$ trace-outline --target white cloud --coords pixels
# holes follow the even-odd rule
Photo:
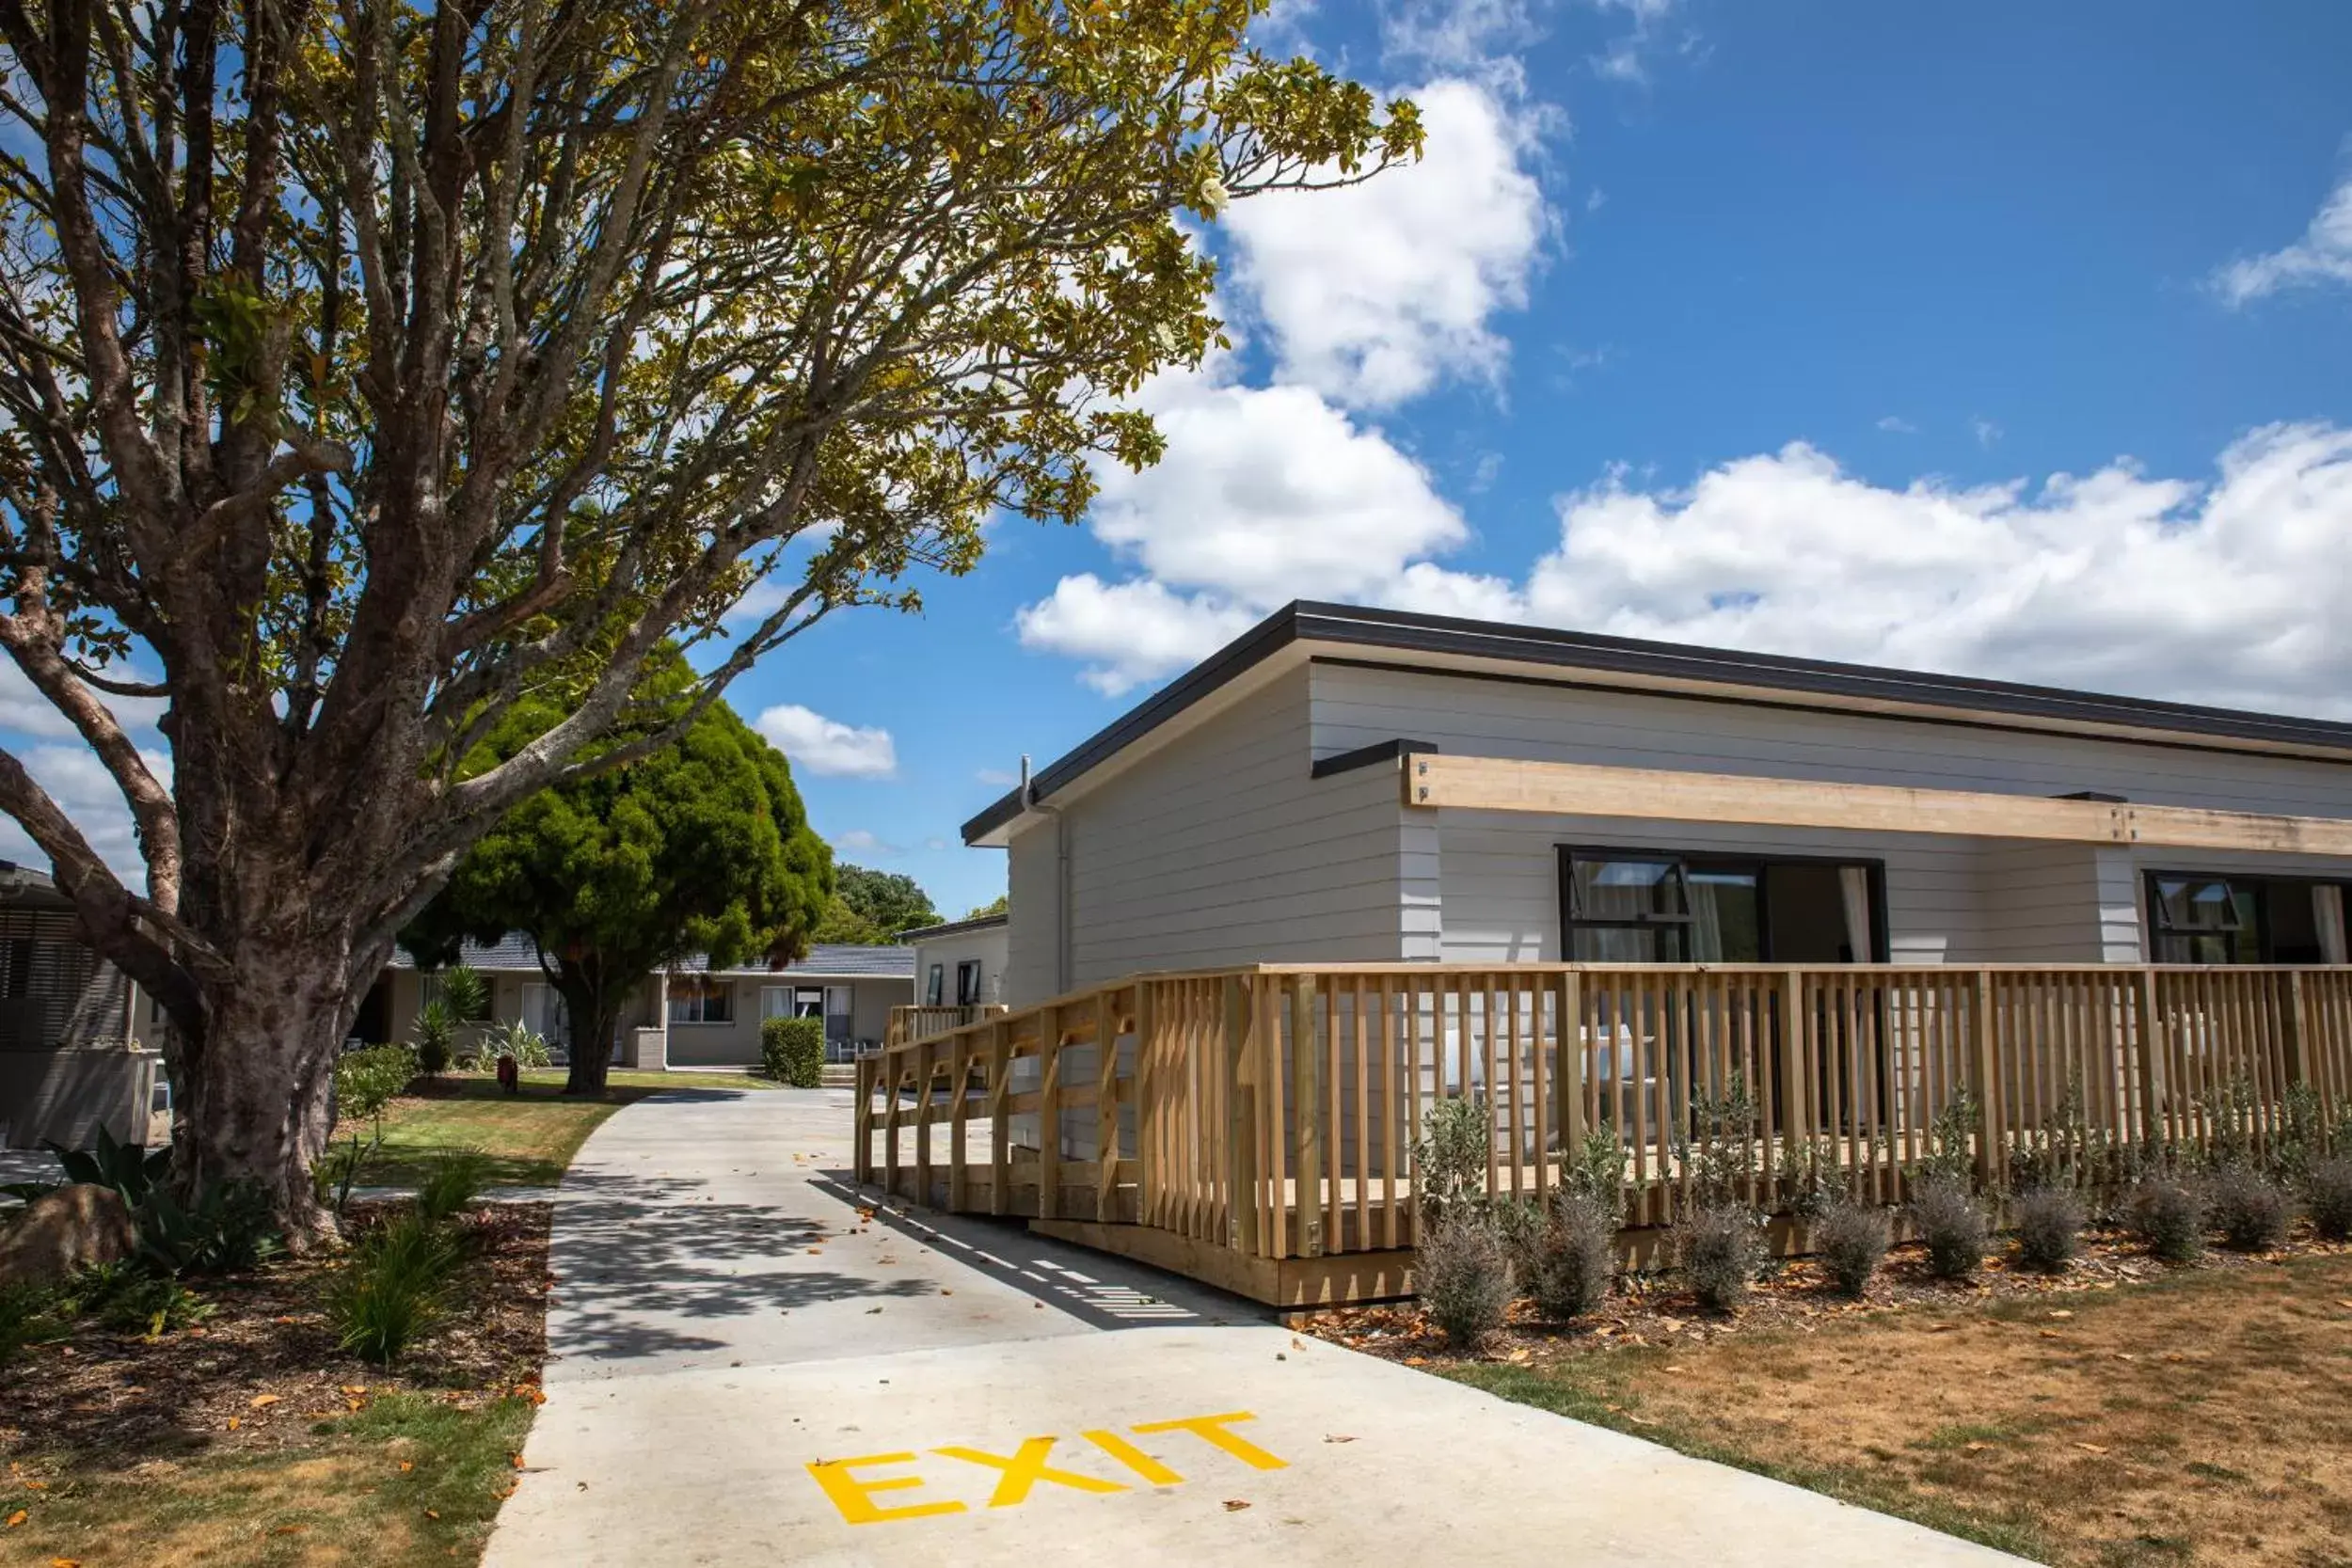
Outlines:
[[[130,813],[113,778],[91,750],[77,744],[39,744],[20,753],[25,768],[79,829],[92,847],[128,887],[144,888],[145,869]],[[0,857],[44,869],[51,863],[13,819],[0,816]],[[171,777],[171,759],[165,752],[142,747],[140,753],[151,771],[168,787]]]
[[[834,835],[832,845],[835,849],[876,855],[895,855],[901,852],[901,847],[885,841],[868,830],[851,829]]]
[[[1090,572],[1062,578],[1050,596],[1017,612],[1017,626],[1023,644],[1089,661],[1081,678],[1106,695],[1115,696],[1191,664],[1248,626],[1255,617],[1248,608],[1212,598],[1176,594],[1159,581],[1144,578],[1106,584]]]
[[[2243,436],[2221,454],[2214,483],[2151,477],[2124,459],[2082,477],[1973,487],[1925,479],[1899,489],[1864,483],[1804,442],[1717,467],[1684,492],[1633,490],[1618,479],[1561,500],[1562,542],[1530,575],[1524,612],[1534,620],[1594,630],[2248,706],[2323,713],[2352,713],[2352,430],[2303,423],[2266,427]]]
[[[1019,773],[1007,769],[983,768],[976,770],[975,777],[977,782],[986,785],[1001,788],[1009,788],[1019,783]]]
[[[2352,286],[2352,176],[2345,177],[2326,198],[2300,241],[2266,254],[2236,260],[2217,271],[2209,285],[2233,309],[2288,288],[2333,283]]]
[[[2209,479],[2158,477],[2122,458],[2087,474],[1970,486],[1929,477],[1899,486],[1869,483],[1806,442],[1724,463],[1685,489],[1632,480],[1624,472],[1559,500],[1560,540],[1517,580],[1451,569],[1430,559],[1460,536],[1435,531],[1423,553],[1357,576],[1343,598],[1430,612],[2078,687],[2234,706],[2352,715],[2352,429],[2310,422],[2261,428],[2231,443]],[[1025,613],[1025,641],[1092,661],[1086,678],[1109,693],[1179,671],[1294,593],[1272,575],[1242,574],[1221,580],[1171,584],[1149,574],[1108,587],[1090,577],[1067,579],[1053,598]],[[1305,561],[1353,537],[1343,514],[1292,516],[1286,546]]]
[[[1270,337],[1277,359],[1276,380],[1312,388],[1335,403],[1357,408],[1389,408],[1457,376],[1497,383],[1508,357],[1508,343],[1488,325],[1495,313],[1522,308],[1551,217],[1532,169],[1540,116],[1506,98],[1505,88],[1446,77],[1411,91],[1422,113],[1426,135],[1423,160],[1341,191],[1271,193],[1235,204],[1220,223],[1233,244],[1232,279]]]
[[[886,728],[857,728],[824,717],[800,705],[784,705],[766,708],[758,716],[754,726],[787,756],[794,767],[815,775],[886,779],[896,773],[895,743]]]
[[[52,738],[79,738],[72,721],[40,692],[12,659],[0,657],[0,730]],[[161,699],[118,697],[101,693],[101,699],[126,731],[136,736],[142,731],[151,731],[167,705]],[[154,677],[127,667],[105,672],[125,681],[151,681]]]
[[[1999,439],[2002,434],[2001,426],[1981,416],[1973,416],[1970,421],[1971,430],[1979,446],[1988,449]]]
[[[1876,428],[1883,432],[1907,435],[1918,434],[1918,426],[1899,416],[1888,415],[1876,420]]]

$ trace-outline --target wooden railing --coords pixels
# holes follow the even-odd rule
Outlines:
[[[890,1010],[884,1046],[888,1047],[946,1033],[1002,1013],[1008,1010],[1002,1004],[973,1004],[965,1005],[895,1005]]]
[[[2352,1102],[2352,970],[2110,966],[1271,966],[1146,976],[895,1043],[861,1065],[856,1136],[858,1176],[921,1202],[959,1210],[1142,1227],[1172,1241],[1272,1261],[1407,1248],[1415,1243],[1414,1146],[1436,1100],[1471,1096],[1491,1118],[1488,1190],[1537,1196],[1550,1190],[1591,1132],[1611,1135],[1627,1157],[1634,1227],[1668,1224],[1692,1202],[1692,1145],[1709,1108],[1737,1096],[1754,1106],[1741,1119],[1745,1196],[1766,1211],[1788,1206],[1802,1185],[1833,1178],[1883,1202],[1898,1201],[1942,1131],[1990,1184],[2004,1182],[2014,1160],[2074,1161],[2126,1148],[2207,1146],[2227,1117],[2256,1148],[2270,1148],[2297,1116],[2307,1137]]]

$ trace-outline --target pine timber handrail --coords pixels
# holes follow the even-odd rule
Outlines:
[[[1701,1109],[1741,1085],[1753,1102],[1753,1131],[1734,1158],[1746,1197],[1771,1212],[1826,1180],[1882,1202],[1900,1202],[1964,1093],[1975,1107],[1959,1153],[1992,1185],[2028,1166],[2089,1167],[2113,1150],[2155,1144],[2205,1148],[2222,1132],[2262,1150],[2330,1126],[2352,1102],[2352,968],[2278,966],[1272,963],[1139,974],[918,1038],[900,1038],[858,1063],[857,1177],[923,1204],[1030,1218],[1096,1243],[1136,1247],[1184,1271],[1254,1291],[1248,1270],[1402,1256],[1416,1241],[1414,1148],[1431,1103],[1470,1093],[1487,1106],[1490,1190],[1538,1199],[1557,1185],[1589,1135],[1613,1136],[1627,1161],[1633,1227],[1661,1227],[1689,1211]]]

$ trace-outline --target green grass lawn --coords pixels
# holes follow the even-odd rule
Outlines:
[[[519,1093],[506,1094],[491,1077],[453,1074],[395,1101],[386,1117],[384,1147],[360,1168],[358,1186],[411,1186],[420,1180],[437,1159],[456,1149],[476,1149],[489,1159],[488,1183],[495,1186],[555,1186],[587,1136],[619,1107],[660,1091],[717,1086],[766,1089],[779,1085],[757,1076],[612,1070],[603,1101],[565,1099],[561,1093],[565,1077],[561,1069],[525,1073]]]
[[[477,1560],[501,1499],[514,1483],[513,1461],[532,1422],[532,1402],[511,1396],[464,1410],[425,1393],[402,1392],[371,1401],[361,1412],[291,1433],[277,1449],[255,1451],[176,1451],[126,1469],[37,1459],[0,1478],[0,1507],[30,1515],[0,1547],[0,1561],[104,1565],[169,1562],[254,1565],[258,1568],[332,1562],[415,1565]]]

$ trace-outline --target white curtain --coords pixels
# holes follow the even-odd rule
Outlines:
[[[1717,902],[1717,885],[1706,878],[1692,877],[1686,879],[1692,919],[1690,927],[1692,948],[1686,956],[1692,962],[1720,962],[1724,959],[1720,909]]]
[[[1847,942],[1854,963],[1871,962],[1873,956],[1872,926],[1869,897],[1869,875],[1867,866],[1849,865],[1838,868]]]
[[[2315,885],[2312,891],[2315,925],[2318,932],[2322,961],[2329,965],[2344,965],[2352,961],[2352,956],[2347,956],[2347,940],[2343,888],[2335,885]]]

